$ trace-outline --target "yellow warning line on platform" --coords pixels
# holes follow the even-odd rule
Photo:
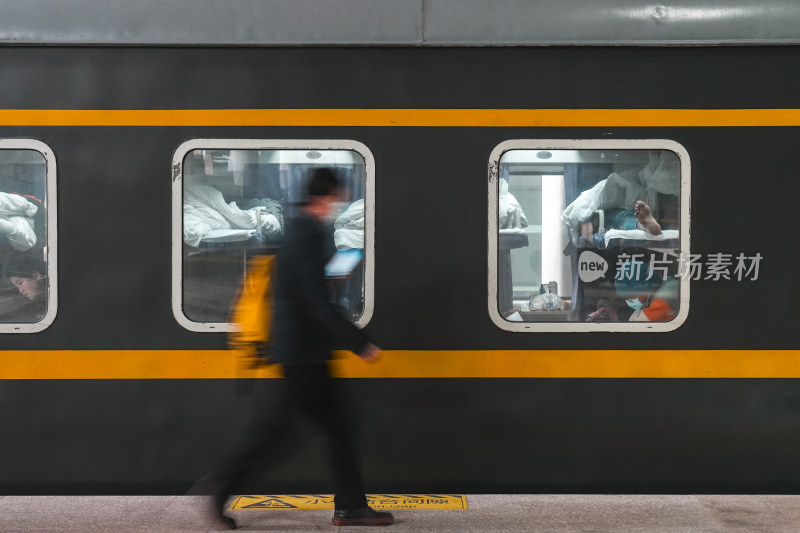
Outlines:
[[[234,498],[229,510],[334,510],[334,496],[330,494],[313,494],[311,495],[241,495]],[[468,510],[466,495],[444,494],[369,494],[367,497],[368,505],[374,509],[387,510],[411,509],[416,510],[422,509],[433,510]]]

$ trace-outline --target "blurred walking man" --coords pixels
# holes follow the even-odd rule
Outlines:
[[[283,246],[279,254],[274,284],[275,306],[272,334],[274,346],[274,361],[283,365],[285,376],[278,385],[278,405],[264,406],[265,419],[258,422],[256,432],[241,450],[213,474],[214,510],[220,520],[235,528],[233,519],[224,515],[226,500],[242,482],[256,463],[263,459],[273,459],[285,440],[288,426],[294,413],[304,415],[325,433],[335,489],[335,510],[332,522],[334,526],[367,525],[390,525],[394,520],[390,513],[374,511],[367,504],[359,468],[348,429],[352,414],[345,411],[333,388],[327,365],[333,347],[349,349],[367,361],[375,360],[381,351],[364,333],[341,315],[330,300],[325,287],[325,266],[334,251],[330,237],[322,224],[337,213],[344,191],[338,178],[330,168],[319,168],[312,173],[308,186],[306,203],[301,207],[299,215],[287,224]]]

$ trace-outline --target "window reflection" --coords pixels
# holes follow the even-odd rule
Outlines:
[[[0,149],[0,262],[3,274],[0,284],[0,323],[22,324],[40,322],[47,313],[48,280],[47,256],[46,177],[47,167],[45,157],[39,151],[20,149]]]
[[[679,284],[677,279],[680,243],[680,160],[672,150],[509,150],[500,157],[498,199],[498,310],[505,320],[515,322],[664,322],[672,320],[679,312]]]
[[[295,207],[304,201],[305,183],[312,169],[323,166],[334,168],[348,191],[348,204],[329,228],[331,250],[364,249],[364,204],[366,169],[363,157],[352,150],[289,150],[197,149],[187,153],[183,161],[183,312],[188,319],[195,322],[220,323],[228,322],[230,307],[249,258],[256,254],[278,252],[285,226],[291,222]],[[364,301],[364,269],[363,262],[349,277],[329,280],[330,296],[342,307],[345,314],[355,320],[362,316]]]

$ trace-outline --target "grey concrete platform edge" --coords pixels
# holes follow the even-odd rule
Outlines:
[[[388,527],[337,528],[331,525],[332,511],[236,511],[230,513],[241,526],[240,531],[303,532],[351,530],[357,532],[381,531],[387,533],[414,532],[581,533],[616,532],[691,533],[708,532],[787,533],[800,531],[800,495],[787,495],[467,495],[469,510],[404,510],[394,512],[396,523]],[[209,514],[207,497],[197,496],[0,496],[0,532],[200,532],[225,530]]]

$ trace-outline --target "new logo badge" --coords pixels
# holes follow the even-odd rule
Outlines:
[[[603,257],[591,251],[583,251],[578,258],[578,271],[580,279],[584,282],[588,283],[603,277],[608,270],[608,263]]]

